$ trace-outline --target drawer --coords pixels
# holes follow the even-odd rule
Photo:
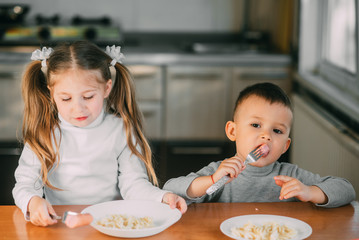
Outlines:
[[[162,138],[162,107],[160,102],[139,102],[139,107],[141,112],[142,112],[144,119],[144,128],[146,137],[150,139],[158,139]]]
[[[210,163],[216,161],[220,161],[230,157],[234,156],[235,152],[235,143],[228,141],[171,141],[166,144],[166,180],[177,177],[181,176],[185,176],[192,172],[196,172],[206,166]]]
[[[134,79],[136,90],[136,98],[141,101],[142,100],[158,101],[162,99],[162,80],[163,82],[162,75],[162,68],[158,66],[140,65],[131,65],[127,66],[131,73]]]
[[[12,194],[12,190],[15,184],[15,180],[14,173],[18,165],[18,161],[23,147],[17,142],[4,142],[0,141],[0,160],[1,164],[0,173],[0,193],[1,191],[0,200],[0,205],[14,205],[14,200]]]
[[[23,113],[23,101],[21,93],[21,75],[24,69],[24,65],[10,65],[0,64],[0,104],[0,124],[0,140],[5,141],[17,139],[17,133],[21,134],[22,119]]]
[[[166,118],[165,133],[166,139],[173,140],[183,140],[187,139],[206,140],[222,140],[226,139],[224,128],[226,122],[227,104],[227,88],[231,70],[232,69],[224,67],[192,66],[179,66],[175,67],[169,67],[167,71],[166,83],[165,120]]]
[[[245,88],[250,85],[263,82],[270,82],[275,84],[282,88],[282,89],[289,94],[291,90],[291,73],[289,68],[277,67],[279,68],[273,67],[236,67],[233,71],[233,80],[232,85],[234,90],[238,91],[238,93]]]
[[[240,92],[247,87],[254,84],[266,82],[269,82],[277,85],[285,91],[289,96],[291,92],[292,81],[291,83],[291,72],[290,68],[280,67],[235,67],[233,70],[233,74],[231,86],[232,86],[231,98],[230,107],[231,111],[229,117],[232,118],[234,106]]]

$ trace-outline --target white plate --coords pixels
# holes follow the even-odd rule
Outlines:
[[[230,218],[222,222],[220,226],[221,231],[226,235],[234,239],[242,239],[242,238],[231,235],[231,229],[234,227],[241,227],[250,221],[254,224],[258,225],[262,225],[268,222],[276,222],[280,224],[285,224],[289,227],[296,229],[298,234],[292,239],[295,240],[304,239],[310,236],[312,232],[312,228],[306,223],[300,220],[293,218],[275,215],[269,215],[258,214],[254,215],[244,215],[236,217]]]
[[[106,202],[90,206],[84,209],[81,213],[90,213],[94,217],[94,221],[91,224],[92,227],[105,234],[117,237],[131,238],[135,238],[151,236],[161,232],[179,220],[182,215],[178,209],[170,209],[169,205],[157,202],[151,201],[129,200],[120,200],[114,201]],[[153,219],[154,227],[141,229],[121,229],[105,227],[96,224],[96,221],[111,214],[125,214],[129,216],[142,217],[150,217]]]

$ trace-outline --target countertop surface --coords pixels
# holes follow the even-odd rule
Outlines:
[[[195,64],[202,65],[207,65],[242,66],[254,65],[257,66],[289,66],[291,62],[290,56],[286,55],[265,53],[238,52],[230,53],[214,53],[202,54],[178,52],[163,52],[153,53],[144,51],[142,52],[129,49],[128,51],[124,50],[125,57],[124,63],[133,64],[142,64],[165,65],[191,65]]]
[[[151,48],[150,46],[134,47],[128,47],[124,46],[122,50],[125,56],[123,63],[126,65],[140,64],[157,65],[205,65],[228,66],[246,66],[250,65],[257,66],[278,66],[283,67],[290,66],[291,60],[289,55],[250,51],[217,52],[205,53],[199,53],[184,51],[180,49],[163,46],[164,47],[159,47],[159,46]],[[4,64],[25,63],[30,61],[31,53],[38,48],[33,46],[15,47],[4,47],[0,47],[0,64]]]

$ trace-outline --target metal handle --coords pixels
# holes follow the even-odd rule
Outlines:
[[[249,73],[243,73],[238,75],[238,79],[245,80],[265,80],[286,79],[288,78],[288,74],[284,72],[262,72],[254,73],[256,72],[251,73],[247,72]]]
[[[177,73],[179,74],[174,74],[170,77],[174,80],[190,79],[193,80],[216,80],[221,79],[221,75],[217,73],[202,73],[204,74],[199,73],[185,74]]]
[[[227,175],[225,176],[224,176],[219,180],[207,189],[206,192],[208,195],[212,194],[219,189],[224,185],[226,184],[226,182],[231,178]],[[255,162],[258,158],[255,158],[251,155],[252,151],[250,154],[248,154],[245,160],[244,164],[246,165],[251,162]]]
[[[227,176],[224,176],[219,180],[211,186],[206,190],[206,193],[209,195],[213,194],[215,192],[223,186],[224,186],[226,182],[230,179],[230,177],[226,175]]]
[[[156,115],[156,111],[154,110],[142,110],[142,113],[145,119],[146,118],[151,117],[151,116]]]
[[[175,154],[191,154],[195,155],[200,154],[220,154],[222,151],[223,150],[219,147],[174,147],[171,151]]]
[[[0,148],[0,155],[7,155],[16,156],[21,154],[22,149],[20,148]]]
[[[11,80],[16,78],[15,75],[15,73],[13,72],[0,72],[0,80]]]
[[[143,73],[139,74],[141,73],[137,74],[135,73],[134,75],[133,73],[133,78],[138,81],[143,80],[153,80],[158,78],[157,75],[157,73],[145,73],[141,74]]]

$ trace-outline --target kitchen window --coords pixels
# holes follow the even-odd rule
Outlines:
[[[326,5],[323,9],[325,18],[323,24],[323,59],[340,68],[351,73],[356,73],[356,47],[355,43],[356,39],[355,34],[355,4],[354,0],[330,0],[326,1]]]
[[[341,113],[338,115],[346,115],[350,122],[356,122],[356,128],[359,121],[359,95],[358,48],[359,43],[358,32],[358,4],[359,0],[320,0],[316,1],[308,0],[300,0],[299,37],[299,51],[298,82],[327,103],[335,107]]]

